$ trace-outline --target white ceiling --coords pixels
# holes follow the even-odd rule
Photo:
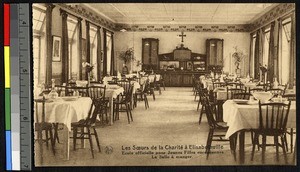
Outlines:
[[[83,5],[89,8],[103,17],[115,23],[130,24],[249,24],[267,12],[278,4],[272,3],[85,3]]]

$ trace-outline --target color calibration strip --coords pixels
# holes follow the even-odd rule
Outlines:
[[[10,5],[8,4],[4,4],[4,58],[5,86],[5,124],[6,144],[6,170],[12,170],[12,159],[11,138],[11,102],[10,73]]]
[[[19,63],[19,24],[18,20],[19,14],[19,8],[18,4],[10,4],[10,55],[11,69],[10,73],[11,87],[11,134],[12,162],[12,170],[20,170],[20,86]]]
[[[21,150],[20,154],[21,170],[31,170],[32,160],[32,134],[31,111],[31,86],[32,82],[30,72],[32,68],[31,63],[30,56],[31,48],[30,30],[31,26],[30,21],[30,7],[28,3],[22,3],[18,5],[18,27],[19,25],[18,32],[18,56],[19,56],[18,60],[19,65],[17,70],[19,77],[19,88],[20,114],[19,118],[20,120],[20,150]]]

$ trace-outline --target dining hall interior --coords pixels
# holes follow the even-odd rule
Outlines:
[[[196,166],[219,165],[296,165],[296,36],[295,3],[33,3],[32,9],[33,93],[33,123],[35,166]]]

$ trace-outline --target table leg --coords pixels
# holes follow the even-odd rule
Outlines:
[[[240,164],[244,164],[245,158],[245,131],[243,130],[242,129],[239,133],[239,156]]]
[[[66,160],[69,160],[70,149],[69,144],[70,146],[69,132],[71,132],[67,129],[66,137],[65,148],[66,152],[65,157],[66,155]]]

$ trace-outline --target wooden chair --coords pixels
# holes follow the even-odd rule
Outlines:
[[[267,91],[272,93],[274,95],[283,95],[284,92],[285,91],[279,88],[270,88],[272,89],[268,89]]]
[[[41,156],[43,156],[42,145],[43,142],[47,142],[46,143],[47,148],[49,144],[47,143],[50,141],[53,154],[55,155],[55,147],[54,149],[55,143],[53,131],[53,127],[52,123],[45,122],[45,116],[46,118],[45,109],[45,105],[47,101],[44,96],[42,99],[36,99],[34,100],[35,104],[35,116],[34,131],[38,132],[37,133],[37,139],[34,141],[37,141],[39,144],[41,152]],[[46,139],[43,139],[43,131],[45,134]],[[41,108],[41,112],[39,111]]]
[[[129,91],[124,95],[126,96],[118,96],[118,97],[113,103],[113,111],[114,109],[113,116],[114,120],[120,119],[119,118],[119,112],[123,110],[121,108],[123,104],[124,106],[125,104],[125,110],[127,114],[128,122],[130,125],[130,118],[132,122],[133,120],[131,109],[131,99],[133,90],[133,86],[131,85],[130,84]]]
[[[233,99],[240,99],[249,100],[252,95],[251,93],[241,92],[233,94]]]
[[[134,103],[136,107],[137,105],[137,101],[140,100],[144,101],[145,103],[145,107],[146,109],[149,108],[149,105],[147,97],[147,93],[145,87],[145,85],[146,87],[145,82],[141,87],[140,89],[136,90],[134,97]]]
[[[243,84],[239,82],[226,82],[226,86],[231,86],[229,87],[236,88],[243,89]]]
[[[130,81],[126,80],[119,80],[117,81],[117,85],[118,85],[124,88],[124,95],[128,92],[129,92],[130,85]]]
[[[235,149],[236,151],[236,145],[237,139],[236,134],[234,134],[228,139],[226,139],[224,138],[226,133],[228,129],[228,126],[223,122],[216,122],[216,121],[213,115],[213,105],[209,103],[208,97],[206,97],[204,103],[206,111],[207,118],[209,126],[209,130],[206,147],[206,154],[207,154],[206,158],[207,160],[209,156],[212,143],[212,141],[219,141],[223,142],[228,141],[230,142],[230,149],[234,156],[234,160],[236,160],[236,154]]]
[[[290,101],[296,101],[296,94],[285,94],[287,95],[282,95],[283,98],[286,98]]]
[[[105,115],[105,119],[108,124],[108,115],[107,117],[108,111],[108,105],[109,101],[110,100],[106,99],[105,94],[106,90],[106,86],[99,86],[93,85],[95,86],[90,86],[88,91],[89,95],[92,100],[96,99],[102,103],[98,103],[98,105],[103,106],[102,108],[103,112],[101,113],[100,114],[100,118],[103,123],[104,121],[104,113]]]
[[[150,83],[150,88],[151,86],[154,90],[158,90],[159,92],[159,94],[161,94],[161,90],[160,83],[157,79],[156,75],[155,74],[153,83]]]
[[[93,103],[91,105],[87,118],[76,122],[71,123],[71,125],[73,132],[73,140],[73,144],[74,152],[76,149],[76,143],[77,139],[81,139],[80,140],[84,139],[88,139],[90,144],[90,148],[92,155],[93,159],[94,157],[93,147],[92,136],[94,135],[96,140],[99,152],[101,152],[101,150],[98,135],[96,129],[95,130],[96,124],[96,119],[98,115],[98,113],[102,111],[103,106],[99,105],[100,104],[102,103],[100,99],[93,99]]]
[[[148,95],[152,95],[153,97],[154,102],[155,100],[155,94],[154,89],[150,84],[149,79],[147,79],[145,83],[145,91]]]
[[[226,91],[227,89],[227,100],[232,99],[234,98],[234,94],[241,93],[245,92],[244,91],[243,89],[237,88],[229,88],[227,87]]]
[[[213,82],[213,90],[216,88],[221,87],[225,87],[226,85],[226,83],[222,82]]]
[[[251,93],[251,94],[255,92],[262,92],[266,91],[262,88],[256,87],[257,88],[249,89],[249,93]]]
[[[88,91],[89,87],[83,87],[73,86],[70,86],[66,87],[67,91],[66,91],[68,94],[68,96],[74,96],[72,95],[76,94],[82,97],[89,97]]]
[[[199,93],[200,95],[199,101],[198,105],[197,110],[199,109],[199,104],[200,102],[202,106],[201,107],[199,118],[199,125],[201,124],[203,113],[206,113],[205,104],[206,98],[208,98],[208,93],[206,89],[201,89]],[[210,102],[211,104],[214,102]]]
[[[256,144],[257,145],[261,147],[262,147],[262,162],[263,164],[265,160],[265,156],[266,146],[276,146],[276,156],[277,162],[279,159],[279,146],[282,148],[284,155],[285,162],[287,163],[286,144],[285,134],[286,130],[286,126],[288,118],[291,101],[290,103],[290,100],[288,104],[282,103],[267,103],[263,104],[259,101],[259,128],[256,130],[254,130],[254,143],[252,149],[251,160],[253,160],[254,152]],[[266,141],[267,136],[272,136],[274,139],[274,144],[267,144]],[[261,146],[258,142],[258,139],[261,134],[262,136],[262,142]],[[281,145],[278,141],[278,137],[282,138],[281,139]]]
[[[55,89],[59,96],[64,96],[68,94],[69,93],[66,93],[67,90],[65,85],[55,85]]]
[[[296,132],[294,128],[290,128],[289,131],[287,128],[286,134],[289,134],[290,136],[290,147],[291,145],[290,149],[292,153],[293,151],[293,147],[294,141],[293,137],[295,133],[296,135]],[[290,101],[296,101],[296,94],[288,94],[286,95],[282,95],[283,98],[286,98]],[[288,147],[286,144],[286,148],[288,152]]]

